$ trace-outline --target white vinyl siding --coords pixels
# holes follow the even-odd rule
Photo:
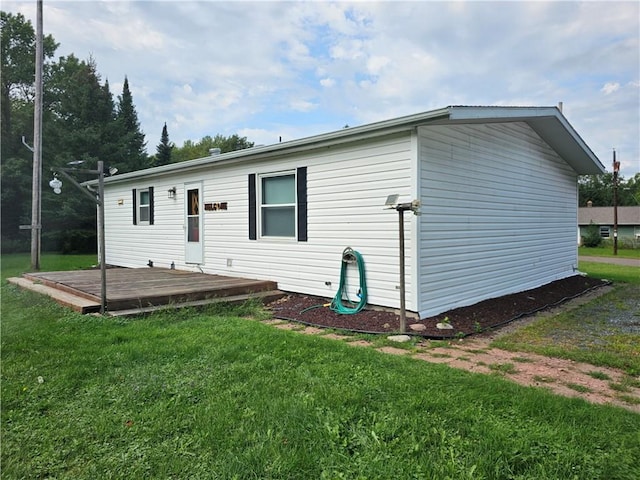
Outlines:
[[[577,214],[576,201],[577,179],[574,171],[524,123],[499,124],[424,127],[419,129],[422,213],[420,239],[420,313],[422,317],[434,315],[448,309],[474,304],[479,301],[532,288],[573,274],[577,265],[576,237]]]
[[[262,157],[260,153],[243,159],[204,163],[190,170],[152,173],[133,179],[112,180],[105,185],[106,260],[110,264],[128,267],[145,267],[150,259],[158,267],[195,268],[185,263],[185,184],[198,182],[202,185],[201,216],[205,260],[197,267],[206,273],[276,281],[281,290],[332,298],[338,288],[343,250],[349,246],[363,255],[370,304],[398,308],[399,300],[398,212],[383,209],[387,195],[398,194],[400,203],[421,199],[421,217],[405,212],[406,297],[408,310],[426,317],[486,299],[529,289],[573,274],[577,266],[577,173],[524,122],[457,125],[431,125],[343,143],[315,145],[313,149],[284,150],[277,156]],[[296,242],[296,200],[289,188],[270,194],[270,180],[281,174],[286,182],[306,166],[306,240]],[[132,225],[131,191],[154,185],[153,225]],[[268,209],[286,208],[286,219],[271,231]],[[251,179],[255,179],[253,190],[258,225],[249,221]],[[348,294],[356,299],[357,272],[348,271]],[[208,203],[227,203],[227,210],[204,209]],[[258,240],[250,240],[250,230],[256,225]],[[166,192],[176,187],[178,197],[170,199]]]
[[[365,263],[369,303],[397,308],[399,304],[398,230],[397,213],[383,209],[386,196],[397,192],[403,201],[412,199],[412,166],[411,135],[407,132],[284,156],[282,158],[204,167],[200,170],[147,178],[143,181],[155,184],[155,223],[153,231],[144,227],[136,230],[126,223],[125,210],[130,213],[131,205],[117,206],[118,199],[125,198],[123,192],[137,187],[134,181],[107,185],[106,196],[107,261],[111,264],[129,267],[144,267],[151,258],[155,266],[168,268],[173,261],[178,269],[192,269],[184,261],[184,206],[180,186],[191,181],[203,181],[203,205],[210,202],[227,202],[227,211],[203,211],[204,263],[199,266],[206,273],[277,281],[279,289],[330,298],[334,296],[339,284],[342,250],[349,246],[362,253]],[[308,241],[304,242],[249,240],[248,228],[249,195],[247,177],[254,173],[258,181],[276,172],[293,173],[299,167],[307,167],[307,207]],[[358,279],[357,270],[348,272],[349,296],[356,298]],[[415,283],[407,276],[407,308],[416,311],[416,304],[410,303]],[[407,215],[406,238],[409,243],[413,234],[413,216]],[[178,199],[168,199],[165,191],[178,185]],[[412,262],[411,250],[407,246],[407,270]]]
[[[177,184],[171,179],[163,178],[140,182],[128,182],[109,187],[105,186],[105,222],[106,258],[108,264],[129,267],[144,267],[150,259],[168,258],[179,259],[178,254],[184,256],[184,231],[183,227],[184,207],[184,198],[180,191],[174,199],[168,199],[168,190]],[[153,202],[154,206],[154,224],[132,224],[132,189],[145,189],[151,182],[154,186]],[[169,267],[171,260],[165,264],[156,264],[161,267]],[[136,205],[136,211],[139,216],[139,211]],[[138,191],[135,197],[138,201]],[[157,215],[158,210],[162,215]]]

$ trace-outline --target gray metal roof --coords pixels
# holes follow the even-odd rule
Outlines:
[[[614,207],[580,207],[578,214],[578,225],[588,225],[592,223],[599,225],[614,225]],[[633,225],[640,226],[640,206],[626,206],[622,207],[618,206],[618,225]]]
[[[155,175],[169,174],[178,171],[182,172],[200,168],[207,165],[265,159],[273,156],[308,150],[322,146],[335,145],[413,129],[422,125],[436,124],[440,125],[453,124],[526,122],[546,142],[580,175],[604,173],[605,169],[599,160],[556,107],[449,106],[444,108],[354,127],[300,139],[226,153],[122,174],[106,178],[106,183],[113,183]]]

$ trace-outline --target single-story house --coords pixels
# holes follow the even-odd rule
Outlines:
[[[536,287],[577,273],[577,176],[604,173],[603,165],[556,107],[492,107],[454,106],[301,139],[226,153],[109,177],[104,183],[106,263],[126,267],[156,266],[275,281],[281,290],[332,298],[338,287],[344,247],[358,251],[364,260],[369,304],[399,308],[399,213],[383,208],[388,195],[399,194],[399,202],[420,201],[420,216],[405,213],[406,277],[406,309],[424,318],[461,306]],[[357,285],[349,285],[351,298],[356,298]]]
[[[580,207],[579,210],[578,220],[580,240],[586,235],[586,229],[592,224],[598,225],[600,232],[600,236],[604,239],[613,239],[614,227],[614,207],[594,207],[589,205],[586,207]],[[640,241],[640,206],[617,206],[617,223],[618,241],[631,243]]]

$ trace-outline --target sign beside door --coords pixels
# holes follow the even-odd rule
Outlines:
[[[202,182],[185,184],[185,263],[203,264],[203,220],[201,204],[202,194]]]

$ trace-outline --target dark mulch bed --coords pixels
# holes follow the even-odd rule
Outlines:
[[[480,302],[471,306],[457,308],[433,317],[418,321],[408,316],[407,320],[407,332],[429,338],[452,338],[474,334],[501,326],[509,322],[559,304],[606,284],[601,280],[576,275],[568,278],[556,281],[534,289]],[[327,307],[307,308],[331,302],[321,297],[292,294],[287,297],[271,304],[270,308],[276,318],[295,321],[306,324],[329,328],[371,333],[392,333],[399,332],[400,323],[399,316],[392,312],[366,309],[356,314],[349,315],[337,314]],[[438,329],[435,325],[446,318],[454,328],[450,330]],[[421,331],[413,331],[409,326],[417,323],[424,325],[425,329]]]

